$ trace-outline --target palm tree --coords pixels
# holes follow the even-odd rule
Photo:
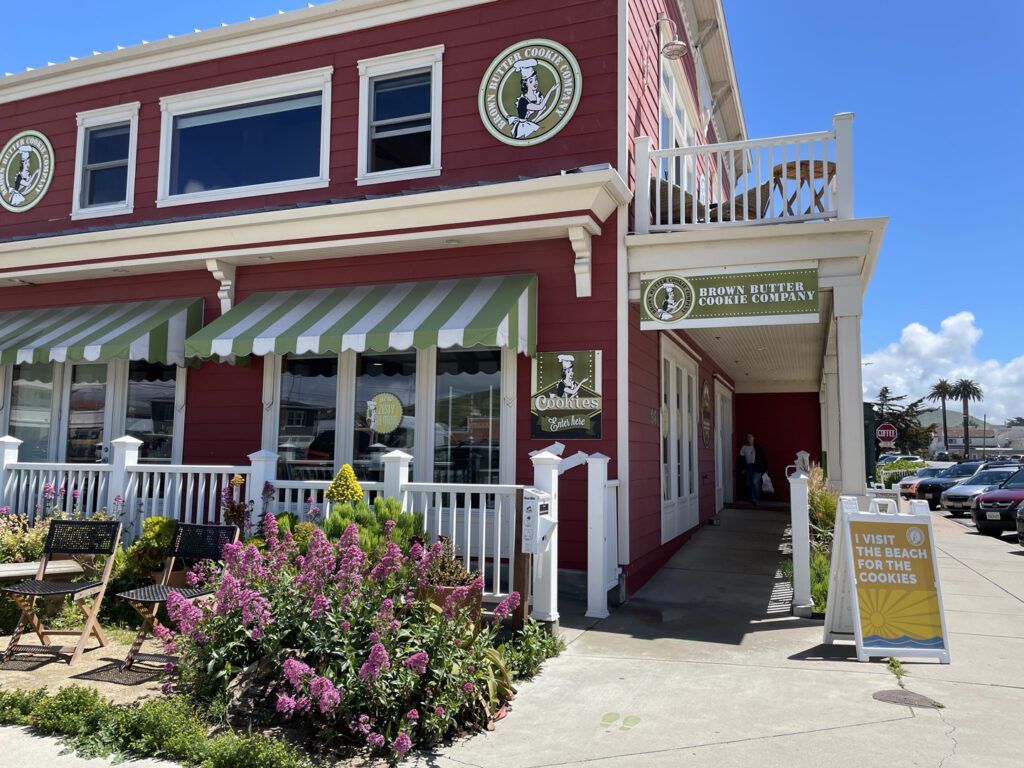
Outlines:
[[[947,399],[953,397],[953,386],[947,379],[941,379],[933,385],[926,397],[930,402],[941,402],[942,426],[944,449],[947,454],[949,450],[947,420]]]
[[[983,397],[983,391],[979,384],[971,379],[960,379],[953,384],[951,395],[955,398],[960,399],[962,403],[963,415],[964,445],[964,459],[969,458],[970,454],[969,419],[969,401],[981,401]]]

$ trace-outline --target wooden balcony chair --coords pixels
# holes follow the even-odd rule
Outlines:
[[[107,639],[98,619],[99,613],[121,535],[122,523],[114,521],[67,520],[52,520],[50,525],[41,562],[35,578],[4,587],[0,591],[9,594],[19,607],[22,614],[3,656],[3,661],[7,662],[18,652],[66,654],[70,652],[69,665],[73,664],[80,658],[89,637],[95,636],[101,646],[107,645]],[[36,598],[55,597],[69,595],[85,616],[85,622],[81,630],[47,630],[36,615],[34,608]],[[106,562],[98,580],[77,582],[45,580],[47,563],[56,555],[85,556],[106,556]],[[18,644],[26,626],[31,627],[41,641],[42,646],[27,646]],[[78,635],[78,642],[73,646],[56,646],[51,644],[51,636]],[[90,607],[85,603],[88,597],[94,598]]]
[[[117,598],[125,600],[142,616],[143,622],[124,661],[123,669],[130,670],[138,657],[143,641],[159,622],[157,618],[159,607],[165,603],[171,593],[176,593],[190,602],[212,593],[214,589],[208,587],[192,588],[185,586],[171,586],[169,583],[176,559],[196,561],[221,559],[224,545],[239,541],[239,528],[233,525],[207,525],[178,523],[169,546],[160,583],[144,586],[118,594]]]

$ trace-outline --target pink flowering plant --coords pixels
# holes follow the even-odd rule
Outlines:
[[[224,571],[212,600],[194,605],[180,598],[167,601],[168,614],[175,629],[158,630],[169,651],[179,655],[177,687],[201,700],[220,696],[239,671],[257,662],[270,661],[277,674],[270,700],[260,703],[268,719],[288,720],[308,727],[324,746],[365,748],[398,760],[414,747],[433,745],[454,732],[484,726],[514,691],[497,644],[498,627],[481,627],[473,614],[476,594],[484,588],[481,579],[452,591],[440,605],[426,598],[431,562],[441,554],[441,544],[426,548],[416,541],[406,552],[390,535],[396,526],[388,526],[384,540],[368,553],[360,544],[359,528],[351,523],[333,544],[318,527],[302,554],[288,531],[282,533],[273,515],[264,516],[262,550],[241,543],[228,545],[223,551]],[[517,593],[497,607],[497,617],[506,618],[520,601]]]

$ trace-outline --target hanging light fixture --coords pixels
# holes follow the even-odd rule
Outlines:
[[[659,16],[649,29],[649,34],[645,44],[644,69],[643,85],[646,89],[648,84],[649,60],[647,53],[652,38],[661,58],[668,60],[678,60],[686,54],[688,47],[686,43],[679,38],[677,25],[673,20],[664,16]],[[664,22],[671,26],[671,39],[667,42],[661,45],[661,26]]]

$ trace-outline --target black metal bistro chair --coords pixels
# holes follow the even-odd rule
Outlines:
[[[98,620],[99,613],[121,535],[122,523],[115,521],[68,520],[53,520],[50,524],[39,569],[35,578],[4,587],[0,591],[9,594],[19,607],[22,614],[3,656],[3,661],[7,662],[18,652],[70,654],[69,665],[75,663],[80,657],[90,636],[95,636],[101,646],[107,645],[107,638]],[[98,580],[77,582],[44,580],[47,564],[54,555],[87,556],[106,556],[106,562]],[[86,617],[82,630],[48,630],[35,614],[34,606],[36,598],[55,597],[69,595]],[[26,626],[32,627],[43,646],[27,646],[18,644]],[[51,636],[78,635],[78,642],[73,646],[57,646],[51,644]],[[94,598],[90,607],[85,601],[88,597]]]
[[[226,544],[236,542],[239,537],[239,528],[233,525],[206,525],[177,523],[168,551],[160,583],[141,587],[116,595],[120,599],[126,600],[144,619],[124,662],[123,668],[128,671],[138,658],[143,641],[158,623],[157,612],[160,606],[166,602],[172,592],[190,601],[212,593],[214,589],[205,587],[197,588],[170,586],[169,582],[176,559],[196,561],[207,560],[220,560],[222,551]]]

